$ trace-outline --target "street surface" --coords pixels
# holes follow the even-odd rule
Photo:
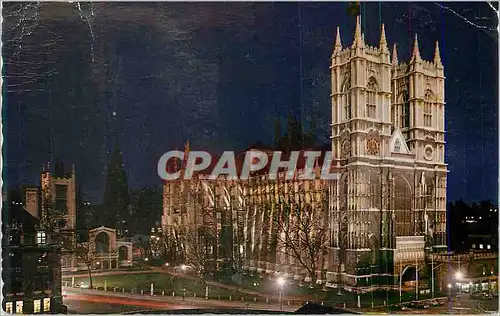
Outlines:
[[[233,301],[208,300],[197,298],[186,298],[185,300],[181,297],[138,295],[139,294],[128,294],[63,287],[63,303],[68,306],[68,313],[80,313],[84,314],[95,313],[120,313],[134,311],[155,310],[169,310],[186,309],[209,308],[227,308],[269,310],[281,310],[278,305],[249,302]],[[282,311],[294,311],[299,307],[295,306],[288,306],[284,304]]]
[[[493,313],[498,314],[498,298],[490,300],[480,300],[472,299],[467,296],[463,296],[459,299],[455,296],[450,302],[446,302],[444,305],[438,306],[433,306],[427,309],[409,308],[407,310],[391,311],[391,314],[446,314],[486,314]],[[367,308],[360,311],[364,312],[370,312],[387,313],[387,309],[383,307],[377,308]]]

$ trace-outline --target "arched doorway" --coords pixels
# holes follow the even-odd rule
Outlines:
[[[126,246],[122,246],[120,247],[119,248],[118,254],[119,256],[119,261],[129,260],[128,259],[128,250]]]
[[[110,239],[107,233],[103,232],[101,232],[97,234],[95,238],[95,242],[96,252],[99,253],[109,253],[109,249],[110,247],[109,242],[110,244]]]
[[[410,292],[415,290],[417,286],[418,275],[418,271],[414,265],[408,265],[403,268],[403,269],[400,274],[399,280],[400,294],[401,296],[401,292]]]

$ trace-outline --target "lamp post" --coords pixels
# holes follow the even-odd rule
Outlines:
[[[431,284],[432,298],[434,298],[435,293],[434,276],[434,256],[431,252]]]
[[[460,307],[460,297],[461,285],[462,285],[461,281],[463,277],[463,274],[460,270],[455,273],[455,279],[456,277],[458,287],[457,292],[457,299],[458,307]]]
[[[278,286],[279,290],[279,298],[280,310],[282,310],[282,293],[283,287],[285,284],[285,279],[283,277],[279,277],[277,281]]]

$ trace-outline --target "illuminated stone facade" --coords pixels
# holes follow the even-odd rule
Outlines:
[[[365,43],[358,17],[353,45],[342,48],[339,29],[331,59],[331,89],[333,166],[341,175],[340,180],[272,180],[264,173],[253,175],[250,180],[206,180],[200,175],[189,181],[171,181],[164,184],[162,225],[164,230],[182,253],[183,237],[191,226],[214,227],[216,239],[207,243],[207,254],[213,262],[220,262],[236,253],[244,258],[246,268],[270,274],[280,271],[293,275],[295,279],[307,279],[304,269],[294,258],[272,248],[281,246],[272,242],[279,233],[272,219],[275,212],[283,209],[283,205],[295,204],[302,208],[312,208],[321,223],[327,228],[329,241],[317,270],[317,282],[333,286],[359,286],[371,282],[395,284],[404,268],[424,265],[427,253],[446,251],[446,190],[447,166],[444,161],[444,71],[437,44],[432,62],[422,60],[416,36],[411,60],[406,63],[399,63],[395,45],[391,57],[383,26],[378,47],[370,47]]]
[[[446,189],[447,167],[444,161],[444,72],[437,43],[433,62],[422,61],[416,35],[411,60],[407,63],[398,62],[396,44],[390,57],[383,26],[378,49],[365,44],[358,17],[353,46],[342,48],[339,29],[331,62],[332,148],[337,167],[343,168],[342,177],[335,187],[332,201],[332,262],[337,262],[337,267],[329,267],[331,281],[342,278],[344,283],[357,284],[359,279],[374,275],[374,270],[381,274],[397,276],[407,265],[423,265],[426,251],[435,250],[446,250]],[[359,273],[360,262],[370,262],[376,266]]]

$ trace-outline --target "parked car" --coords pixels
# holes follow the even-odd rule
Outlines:
[[[393,305],[389,307],[391,308],[390,309],[395,311],[399,311],[399,310],[403,311],[404,310],[408,310],[408,307],[405,305]]]
[[[426,302],[421,302],[420,304],[420,308],[425,309],[426,309],[430,308],[430,304]]]
[[[483,293],[481,297],[481,299],[485,300],[489,300],[493,299],[493,296],[491,294],[487,293]]]
[[[430,308],[430,307],[429,303],[416,301],[414,301],[410,303],[410,307],[420,309],[426,309]]]
[[[79,283],[75,283],[75,287],[79,287],[80,288],[85,289],[89,288],[89,284],[86,282],[83,281]]]
[[[437,306],[441,305],[439,301],[437,300],[431,300],[427,303],[429,303],[429,305],[433,306]]]

